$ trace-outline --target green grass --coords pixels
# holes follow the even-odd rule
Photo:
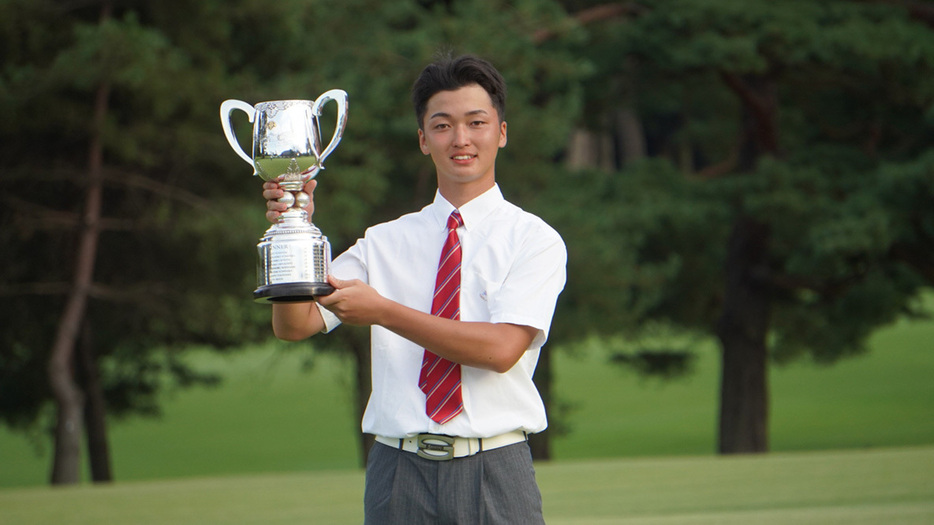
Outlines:
[[[354,470],[359,464],[356,441],[359,425],[351,410],[351,376],[347,364],[333,356],[318,355],[310,372],[301,371],[306,346],[269,346],[227,357],[204,353],[192,356],[200,367],[223,372],[227,381],[219,388],[182,391],[166,395],[163,419],[110,422],[111,446],[116,480],[125,481],[246,474]],[[803,362],[771,370],[771,445],[774,452],[854,448],[934,445],[934,322],[900,323],[873,336],[870,353],[827,368]],[[670,383],[641,379],[632,373],[607,364],[605,351],[597,348],[577,356],[555,353],[556,389],[560,398],[576,407],[568,419],[572,432],[555,440],[553,454],[560,461],[600,458],[710,455],[714,452],[719,359],[713,345],[701,349],[694,375]],[[0,428],[0,488],[46,484],[51,446],[45,442],[39,456],[27,439]]]
[[[929,523],[934,513],[934,447],[911,449],[802,453],[781,453],[762,456],[642,458],[558,463],[539,468],[539,478],[549,524],[740,524]]]
[[[934,322],[901,323],[876,333],[869,342],[869,353],[828,366],[803,361],[784,366],[772,366],[769,377],[771,401],[770,436],[772,451],[818,450],[863,447],[908,446],[934,444]],[[555,441],[555,456],[560,459],[583,459],[595,457],[693,455],[712,453],[715,449],[719,382],[719,350],[711,343],[699,349],[694,373],[671,382],[642,378],[619,367],[607,364],[608,352],[595,347],[577,357],[557,353],[555,389],[562,400],[575,408],[570,417],[571,434]]]
[[[772,419],[772,441],[774,450],[809,450],[839,448],[934,444],[934,322],[904,323],[878,333],[871,339],[871,353],[827,367],[802,363],[776,369],[771,376],[773,388]]]
[[[616,459],[538,464],[537,473],[545,504],[545,516],[550,525],[599,525],[804,524],[856,524],[918,525],[934,523],[934,447],[858,451],[802,452],[738,457],[689,457]],[[220,524],[226,525],[295,523],[338,524],[362,522],[363,474],[358,470],[335,471],[133,482],[101,487],[7,489],[0,491],[0,523],[69,525],[111,523],[132,525],[177,523]]]
[[[303,371],[303,361],[308,355],[298,351],[283,351],[281,345],[273,345],[229,356],[198,352],[191,360],[203,369],[223,372],[225,380],[219,388],[196,388],[166,394],[162,418],[109,422],[109,433],[115,476],[118,481],[245,473],[281,472],[353,468],[358,466],[356,436],[360,428],[352,413],[349,369],[333,356],[316,356],[309,371]],[[38,454],[26,439],[0,429],[0,487],[42,484],[46,482],[51,453],[49,443]]]
[[[273,347],[226,359],[203,354],[197,358],[204,367],[223,370],[228,379],[221,388],[178,392],[167,406],[165,418],[113,425],[112,436],[115,444],[127,443],[122,447],[115,447],[114,456],[118,479],[142,479],[191,475],[299,471],[350,468],[358,466],[356,438],[360,428],[352,412],[350,379],[347,367],[331,355],[316,358],[310,372],[303,372],[302,353],[278,350]]]

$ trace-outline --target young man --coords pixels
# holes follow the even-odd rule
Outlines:
[[[333,293],[312,303],[273,305],[273,329],[279,339],[300,340],[344,323],[371,326],[372,390],[361,429],[378,437],[367,462],[365,505],[366,523],[543,523],[540,497],[526,436],[546,429],[545,409],[532,380],[540,349],[546,339],[558,296],[565,284],[566,246],[548,224],[504,200],[494,176],[497,151],[507,144],[507,125],[504,119],[506,87],[501,75],[488,62],[469,55],[440,61],[425,68],[413,86],[420,149],[435,164],[438,187],[434,202],[419,211],[367,229],[364,237],[330,264]],[[263,186],[271,222],[286,206],[276,201],[283,193],[274,182]],[[310,181],[305,190],[311,195],[317,181]]]

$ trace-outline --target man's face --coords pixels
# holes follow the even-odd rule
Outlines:
[[[498,149],[505,146],[507,141],[506,122],[501,123],[488,93],[478,85],[474,84],[451,91],[441,91],[432,96],[428,101],[422,129],[418,131],[420,147],[423,153],[431,156],[437,171],[439,188],[445,193],[445,189],[456,191],[474,189],[481,193],[493,185],[495,181],[495,161]]]

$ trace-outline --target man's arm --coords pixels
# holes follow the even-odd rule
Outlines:
[[[506,323],[468,322],[443,318],[410,308],[383,297],[373,288],[358,280],[344,281],[329,276],[329,281],[335,288],[335,292],[319,299],[320,304],[332,312],[344,323],[356,325],[379,325],[449,360],[460,364],[502,373],[512,368],[526,351],[538,332],[536,328]]]
[[[274,334],[277,338],[289,341],[296,341],[305,339],[320,332],[326,327],[320,312],[313,302],[304,303],[272,304],[272,325]],[[263,186],[263,196],[266,200],[267,211],[266,216],[270,222],[275,223],[281,214],[287,210],[289,206],[278,201],[285,193],[275,181],[266,181]],[[302,189],[312,198],[305,208],[310,217],[314,213],[313,193],[317,184],[317,180],[309,180]]]
[[[505,373],[517,363],[532,342],[539,329],[531,327],[506,323],[474,322],[464,322],[438,317],[403,306],[395,302],[392,307],[388,308],[380,325],[451,361],[465,365]]]
[[[312,302],[302,303],[272,304],[272,326],[274,334],[277,338],[288,341],[299,341],[314,335],[324,330],[325,324],[318,307]]]

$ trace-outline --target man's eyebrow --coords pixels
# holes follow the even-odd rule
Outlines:
[[[443,112],[436,112],[428,117],[429,119],[440,118],[451,118],[450,114]],[[485,115],[489,113],[483,109],[477,109],[468,112],[464,115],[469,116],[473,116],[482,114]]]

